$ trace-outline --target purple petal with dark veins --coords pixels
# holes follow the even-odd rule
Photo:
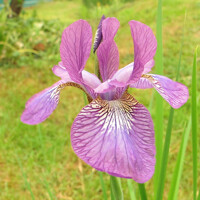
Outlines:
[[[95,53],[95,52],[99,46],[102,40],[102,23],[104,19],[105,19],[107,18],[103,15],[100,21],[95,35],[93,47],[93,53]]]
[[[130,95],[126,93],[120,100],[108,101],[98,98],[82,109],[76,118],[72,126],[71,135],[72,146],[76,154],[84,161],[96,169],[118,177],[131,178],[140,183],[143,183],[149,180],[152,176],[154,172],[155,160],[155,144],[153,123],[149,112],[143,105],[139,103]]]
[[[62,89],[62,84],[66,82],[63,81],[59,81],[50,87],[36,94],[32,97],[30,98],[26,104],[25,109],[21,117],[21,121],[24,123],[28,124],[33,125],[40,123],[48,118],[49,116],[55,109],[56,108],[59,101],[60,90]]]
[[[152,60],[156,52],[157,44],[156,38],[155,37],[150,27],[140,22],[132,20],[129,23],[134,44],[134,68],[132,73],[130,77],[130,82],[132,83],[138,80],[141,76],[144,70],[144,66],[150,61]]]
[[[115,18],[114,17],[110,18],[106,18],[105,20],[103,20],[102,24],[102,28],[103,40],[113,40],[117,32],[120,25],[119,21]]]
[[[80,83],[81,77],[81,73],[83,69],[90,54],[91,47],[92,43],[92,30],[90,25],[86,21],[82,20],[78,20],[66,28],[63,33],[60,48],[60,52],[61,58],[63,65],[67,70],[72,80],[76,81],[74,82]]]
[[[114,40],[104,40],[100,45],[97,51],[97,54],[99,63],[99,67],[101,75],[103,81],[105,81],[110,78],[117,72],[119,64],[119,54],[117,46]]]
[[[152,74],[145,74],[136,82],[130,85],[130,87],[143,89],[150,88],[154,87],[165,100],[174,108],[178,108],[180,107],[188,101],[189,95],[188,88],[184,85],[178,82],[176,82],[164,76]]]

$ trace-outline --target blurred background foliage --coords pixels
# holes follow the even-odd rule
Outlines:
[[[84,105],[82,92],[73,88],[66,88],[61,95],[60,103],[52,115],[42,124],[35,126],[29,126],[20,122],[20,116],[24,108],[25,103],[32,95],[49,86],[59,79],[51,73],[51,68],[60,61],[59,48],[62,32],[68,25],[81,18],[87,20],[93,27],[93,36],[103,13],[107,17],[117,17],[120,22],[120,28],[115,39],[119,48],[120,58],[120,68],[133,61],[133,45],[128,23],[132,19],[140,21],[150,26],[155,34],[156,26],[156,16],[157,2],[153,0],[117,0],[113,1],[97,0],[92,1],[86,0],[55,0],[50,2],[40,2],[32,7],[22,9],[19,17],[10,18],[11,10],[6,0],[5,7],[0,10],[0,170],[0,199],[4,200],[55,199],[69,200],[76,199],[83,199],[98,200],[102,199],[102,193],[98,175],[96,171],[79,160],[73,152],[70,142],[70,127],[74,119]],[[200,8],[200,2],[196,0],[169,0],[163,2],[163,34],[164,74],[170,78],[175,79],[182,37],[184,40],[180,76],[180,81],[191,89],[191,78],[193,55],[196,45],[200,43],[200,28],[199,24]],[[166,181],[164,199],[167,197],[178,151],[180,146],[180,139],[185,128],[186,123],[190,116],[190,98],[187,104],[175,111],[175,115]],[[185,200],[192,199],[191,187],[192,183],[192,165],[191,138],[188,144],[178,197],[178,199]],[[140,91],[131,88],[130,92],[134,94],[135,98],[148,107],[151,99],[154,105],[153,90]],[[94,72],[95,55],[91,54],[86,66],[90,72]],[[146,184],[149,199],[153,199],[153,179]],[[169,105],[164,101],[164,126],[165,130],[169,112]],[[126,181],[122,180],[125,199],[130,199]],[[109,187],[109,175],[103,174],[108,189]],[[154,121],[156,116],[153,105],[151,112]],[[187,16],[186,20],[184,36],[183,35],[185,12]],[[138,187],[133,181],[134,191]],[[135,192],[138,200],[138,191]],[[199,65],[197,77],[199,78]]]

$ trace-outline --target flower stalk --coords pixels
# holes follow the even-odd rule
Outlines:
[[[111,188],[114,198],[114,200],[122,200],[124,199],[123,194],[122,188],[121,186],[121,182],[120,178],[118,178],[114,176],[110,176],[110,180]]]

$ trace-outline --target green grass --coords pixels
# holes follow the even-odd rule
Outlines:
[[[59,79],[51,73],[51,68],[60,60],[59,51],[60,38],[63,30],[67,25],[80,18],[88,20],[92,26],[94,35],[99,19],[103,13],[107,16],[113,16],[119,18],[121,25],[116,38],[120,56],[120,68],[133,61],[133,46],[128,21],[132,19],[138,20],[150,26],[156,34],[156,19],[157,5],[156,1],[150,0],[141,1],[136,0],[132,3],[116,3],[112,5],[103,7],[96,7],[88,11],[79,1],[57,1],[39,5],[35,8],[27,9],[22,17],[27,19],[32,18],[39,23],[42,22],[49,27],[48,31],[44,29],[35,28],[26,32],[33,32],[33,38],[17,37],[18,29],[10,39],[11,32],[5,36],[13,46],[15,42],[14,38],[19,38],[25,49],[31,49],[35,42],[43,42],[46,46],[45,51],[41,51],[36,55],[25,53],[18,56],[4,53],[6,49],[2,50],[4,57],[0,62],[0,166],[0,199],[7,200],[28,200],[34,198],[38,200],[54,199],[63,200],[82,199],[99,200],[104,199],[98,172],[78,159],[71,148],[70,137],[70,127],[74,119],[84,105],[84,99],[81,91],[68,87],[62,92],[59,106],[48,119],[38,126],[29,126],[20,122],[20,116],[24,108],[25,103],[32,95],[49,86]],[[187,10],[187,18],[185,28],[185,38],[182,50],[182,57],[179,81],[188,86],[191,93],[191,72],[193,60],[193,53],[196,46],[200,41],[199,17],[200,13],[198,1],[177,0],[177,1],[163,1],[163,74],[175,80],[176,76],[176,67],[179,62],[179,56],[185,10]],[[190,101],[174,112],[174,119],[171,138],[163,199],[167,199],[180,147],[182,148],[182,139],[185,134],[185,126],[191,113]],[[185,147],[185,156],[181,158],[182,166],[182,173],[179,184],[177,199],[186,200],[193,198],[192,177],[192,144]],[[140,90],[130,89],[134,97],[147,107],[151,100],[151,114],[155,125],[157,119],[156,108],[156,101],[150,98],[154,90]],[[163,128],[165,134],[167,125],[170,106],[164,100],[163,105]],[[145,184],[148,199],[154,199],[153,179]],[[126,179],[121,180],[125,199],[131,199]],[[110,182],[108,174],[103,173],[104,182],[107,190],[107,197],[109,197]],[[91,56],[87,63],[87,69],[93,73],[95,57]],[[132,185],[136,199],[140,196],[137,184],[132,180]],[[197,81],[199,79],[198,61],[197,57]],[[200,96],[200,88],[197,88],[197,100]],[[33,18],[33,10],[37,10],[37,16]],[[188,137],[188,144],[192,143],[192,138]],[[200,186],[200,181],[198,177],[196,186]],[[200,110],[200,105],[197,103],[197,110]],[[199,133],[199,126],[196,131]],[[33,26],[38,27],[38,23]],[[154,68],[152,73],[156,73]],[[164,139],[165,135],[160,139]]]

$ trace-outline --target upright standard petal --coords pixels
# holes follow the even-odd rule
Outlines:
[[[110,18],[106,18],[105,20],[103,20],[102,24],[102,28],[103,40],[113,40],[117,32],[120,25],[119,21],[115,18],[114,17]]]
[[[64,81],[59,81],[50,87],[36,94],[32,97],[29,100],[26,104],[25,109],[21,117],[21,121],[24,123],[28,124],[33,125],[40,123],[48,118],[49,116],[55,109],[56,108],[59,101],[60,90],[62,89]]]
[[[97,51],[97,54],[99,63],[99,67],[101,75],[103,81],[105,81],[110,78],[115,74],[118,69],[119,63],[119,54],[117,46],[114,40],[106,40],[102,42]]]
[[[93,101],[92,100],[91,96],[86,92],[84,88],[76,83],[72,82],[68,82],[70,81],[70,79],[67,81],[61,80],[56,83],[50,87],[36,94],[32,97],[30,98],[26,104],[25,109],[22,115],[21,116],[21,121],[27,124],[34,125],[42,122],[47,119],[56,108],[58,104],[61,89],[65,88],[67,86],[72,86],[80,89],[84,91],[86,94],[89,102]]]
[[[125,93],[121,99],[113,101],[108,101],[98,98],[82,109],[78,116],[76,118],[72,126],[71,133],[71,139],[73,148],[76,154],[85,162],[98,170],[103,171],[115,176],[127,178],[131,178],[140,183],[148,181],[152,176],[154,172],[155,160],[154,129],[152,120],[149,112],[143,105],[138,103],[131,95]]]
[[[174,81],[164,76],[152,74],[144,74],[138,81],[130,85],[130,87],[138,88],[143,89],[150,88],[154,87],[159,93],[172,107],[177,109],[187,102],[189,95],[188,88],[184,85],[180,83]]]
[[[134,44],[134,68],[130,78],[130,82],[132,82],[132,83],[138,80],[141,76],[144,70],[144,66],[150,61],[152,60],[156,52],[157,44],[156,38],[155,37],[150,27],[140,22],[132,20],[129,23]]]
[[[92,43],[92,30],[90,25],[86,21],[82,20],[78,20],[66,28],[63,33],[60,47],[60,51],[61,59],[63,63],[63,65],[67,70],[72,80],[79,83],[81,82],[81,73],[83,69],[90,54],[91,47]]]

